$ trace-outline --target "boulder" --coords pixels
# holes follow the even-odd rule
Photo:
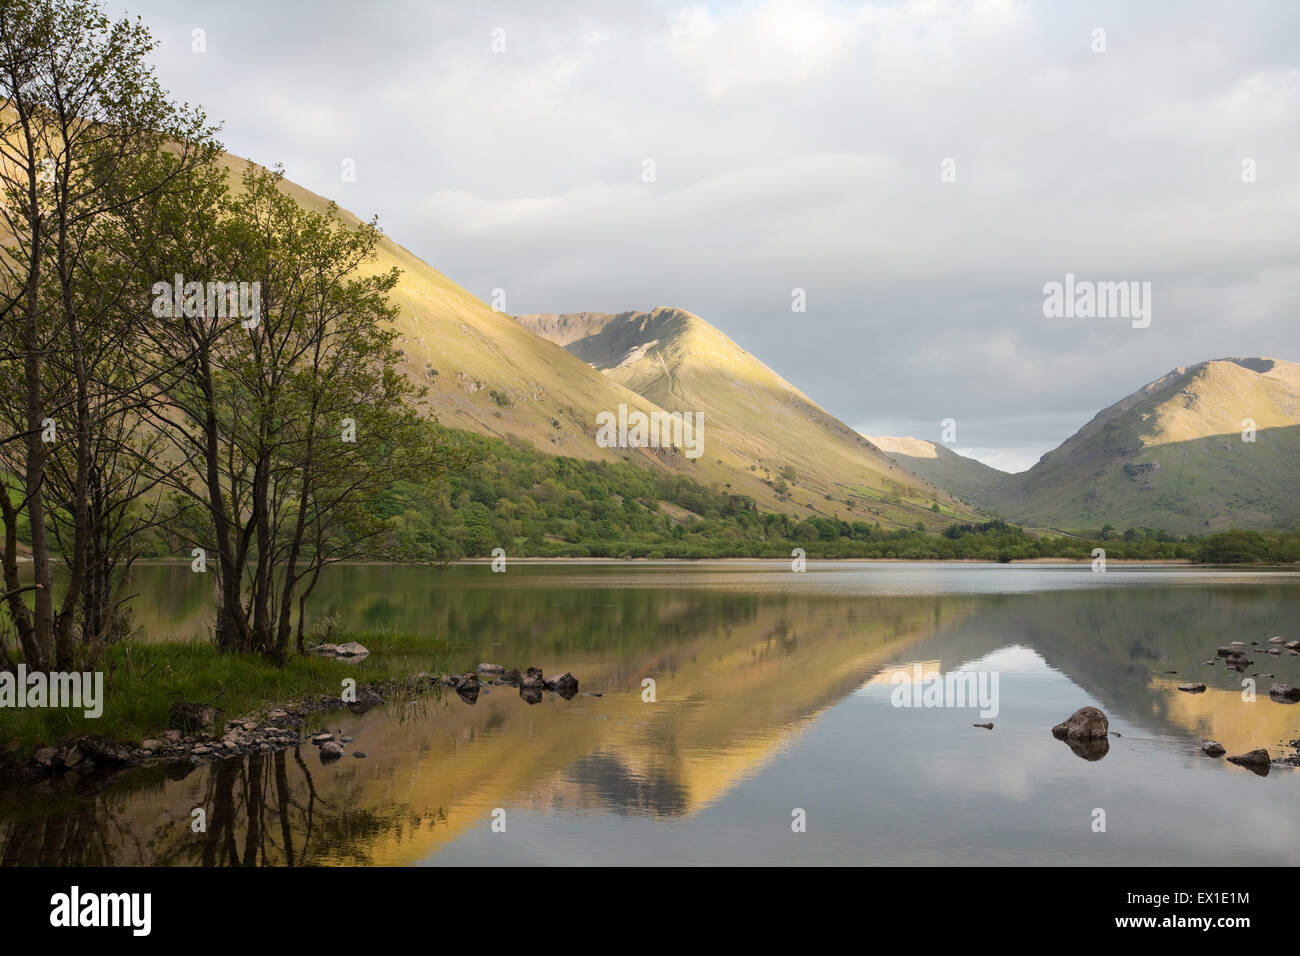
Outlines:
[[[1217,741],[1209,740],[1202,740],[1201,747],[1203,753],[1212,757],[1218,757],[1223,755],[1226,751],[1223,745]]]
[[[55,748],[47,747],[36,749],[32,760],[39,766],[45,769],[52,769],[57,762],[58,754]]]
[[[331,643],[323,643],[312,648],[313,652],[324,655],[337,656],[339,648],[339,645]]]
[[[542,689],[546,686],[541,668],[533,667],[529,667],[521,682],[521,687],[529,688]]]
[[[334,741],[330,741],[323,744],[320,748],[320,755],[322,762],[327,762],[339,758],[344,755],[344,747],[340,744]]]
[[[311,738],[311,742],[318,746],[322,746],[327,743],[331,742],[335,740],[334,735],[327,732],[315,734]]]
[[[564,699],[570,699],[578,693],[578,680],[570,673],[566,672],[557,676],[544,680],[545,689],[556,693]]]
[[[355,657],[366,656],[371,652],[357,641],[350,641],[338,646],[335,652],[338,657]]]
[[[498,664],[480,663],[476,670],[480,673],[494,675],[501,675],[505,673],[505,667]]]
[[[1300,650],[1300,640],[1294,640],[1286,642],[1285,647],[1291,650]]]
[[[1234,646],[1221,646],[1216,649],[1216,657],[1230,657],[1242,653],[1241,648]]]
[[[1269,695],[1272,700],[1282,703],[1295,703],[1300,702],[1300,688],[1288,684],[1276,683],[1270,687]]]
[[[220,712],[217,708],[199,703],[183,703],[173,705],[170,712],[170,720],[171,726],[189,734],[199,731],[209,731],[215,727]]]
[[[1275,644],[1280,645],[1285,643],[1284,638],[1280,636],[1276,636],[1269,639],[1269,644]]]
[[[1080,741],[1103,739],[1108,735],[1108,719],[1102,711],[1094,707],[1086,706],[1079,709],[1066,720],[1052,728],[1053,735],[1059,740]]]
[[[384,703],[382,696],[368,686],[357,689],[356,700],[347,703],[348,709],[355,714],[362,714],[379,705]]]
[[[1235,764],[1248,767],[1268,767],[1272,761],[1267,749],[1258,748],[1242,754],[1228,756],[1227,760]]]
[[[1205,692],[1207,688],[1204,683],[1186,683],[1178,685],[1178,690],[1181,691],[1191,693],[1201,693]]]

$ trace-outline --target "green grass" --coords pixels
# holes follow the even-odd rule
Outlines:
[[[111,646],[98,666],[104,674],[103,715],[88,719],[81,709],[30,709],[0,708],[0,739],[21,754],[93,734],[134,743],[167,730],[171,705],[180,702],[200,702],[220,708],[228,719],[252,714],[279,705],[293,706],[307,696],[340,696],[343,678],[354,677],[358,685],[443,669],[448,648],[445,641],[389,631],[376,631],[336,638],[338,642],[357,639],[372,652],[368,658],[351,664],[310,654],[294,657],[284,666],[278,668],[259,655],[236,654],[221,655],[208,643],[169,643],[149,644],[130,641]]]

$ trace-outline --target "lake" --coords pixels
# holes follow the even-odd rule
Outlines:
[[[451,641],[450,668],[463,672],[482,662],[574,673],[581,693],[530,704],[513,687],[487,687],[472,705],[454,693],[308,719],[355,738],[348,748],[368,756],[323,764],[314,746],[204,765],[131,769],[100,788],[0,795],[0,862],[42,865],[945,864],[1295,865],[1300,862],[1300,773],[1279,763],[1262,775],[1200,753],[1202,738],[1218,739],[1231,754],[1263,746],[1275,757],[1296,755],[1300,709],[1269,700],[1271,682],[1300,684],[1300,656],[1258,654],[1243,675],[1208,662],[1221,644],[1300,638],[1300,573],[1115,565],[1098,575],[1089,566],[811,562],[802,574],[784,562],[739,562],[511,564],[503,575],[482,564],[447,568],[339,566],[322,579],[313,614],[336,618],[348,632],[387,626]],[[210,583],[181,566],[148,566],[137,572],[137,620],[151,636],[202,639],[211,622]],[[1050,728],[1086,704],[1106,712],[1113,735],[1100,748],[1074,748],[1052,737]],[[915,693],[902,677],[947,676],[931,688],[971,688],[967,699]],[[191,832],[191,810],[207,811],[207,833]],[[1243,699],[1243,680],[1259,673],[1257,690],[1256,700]],[[1205,693],[1178,692],[1182,681],[1205,682]]]

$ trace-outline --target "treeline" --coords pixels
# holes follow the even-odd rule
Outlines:
[[[376,518],[390,524],[390,549],[418,559],[441,560],[488,556],[498,547],[511,556],[549,557],[654,558],[788,557],[800,546],[809,557],[1011,561],[1041,558],[1092,559],[1094,548],[1103,548],[1110,559],[1291,562],[1300,560],[1300,535],[1262,535],[1252,532],[1180,537],[1155,529],[1131,528],[1121,533],[1107,527],[1097,539],[1033,533],[1003,521],[951,525],[938,535],[917,528],[885,529],[879,524],[813,515],[803,518],[760,511],[752,498],[705,488],[685,477],[652,472],[628,462],[607,463],[552,457],[524,445],[448,430],[440,443],[457,449],[463,466],[437,485],[400,482],[374,497],[370,505]]]
[[[374,222],[352,229],[332,205],[320,214],[303,209],[280,189],[281,174],[252,164],[232,184],[213,128],[200,110],[173,103],[147,64],[156,44],[139,20],[110,20],[96,0],[5,0],[0,5],[0,515],[4,536],[0,668],[81,669],[97,660],[107,643],[128,632],[129,570],[149,539],[168,542],[214,579],[215,641],[222,650],[261,652],[284,661],[303,603],[328,563],[368,554],[389,531],[364,503],[402,477],[431,480],[449,463],[417,407],[419,395],[401,371],[388,298],[397,274],[365,274],[380,235]],[[20,574],[20,544],[30,548],[31,572]]]

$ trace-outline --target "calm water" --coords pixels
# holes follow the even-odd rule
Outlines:
[[[316,613],[334,615],[350,630],[389,626],[451,640],[454,670],[489,662],[575,673],[583,693],[568,702],[550,694],[531,706],[509,688],[493,688],[470,706],[454,695],[311,720],[350,735],[367,757],[322,765],[314,747],[196,768],[135,770],[83,793],[0,795],[0,859],[9,863],[58,864],[820,864],[1300,864],[1300,772],[1276,764],[1265,778],[1199,752],[1202,737],[1218,738],[1231,753],[1259,747],[1290,756],[1300,735],[1300,707],[1271,702],[1265,676],[1255,703],[1242,700],[1241,675],[1203,663],[1225,642],[1300,638],[1300,574],[1116,567],[1101,576],[1081,567],[818,563],[795,575],[784,563],[683,564],[606,564],[452,568],[338,567],[322,584]],[[210,624],[205,585],[184,566],[141,569],[138,620],[155,636],[200,637]],[[892,675],[919,663],[923,673],[973,671],[998,676],[998,713],[987,731],[977,708],[894,707]],[[1117,733],[1100,759],[1085,759],[1051,736],[1050,727],[1084,704],[1102,707]],[[1247,670],[1300,686],[1300,658],[1283,653]],[[189,830],[195,806],[208,812],[207,834]],[[1210,685],[1203,695],[1175,690],[1186,679]],[[643,679],[654,679],[656,700],[643,702]],[[796,808],[806,816],[806,832],[791,831]],[[1098,809],[1105,811],[1105,833],[1092,829]]]

